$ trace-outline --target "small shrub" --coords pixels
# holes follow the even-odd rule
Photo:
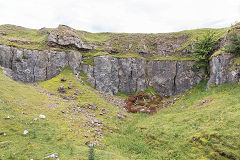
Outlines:
[[[227,37],[227,38],[230,42],[230,44],[225,46],[227,52],[234,54],[236,56],[240,56],[240,34],[236,32],[231,32]]]

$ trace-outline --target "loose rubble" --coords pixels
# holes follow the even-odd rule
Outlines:
[[[66,93],[65,86],[62,85],[58,87],[58,92],[61,93]]]

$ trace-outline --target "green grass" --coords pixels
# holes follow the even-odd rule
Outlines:
[[[47,32],[51,30],[50,29],[46,29],[46,32],[34,29],[30,29],[18,26],[10,25],[1,25],[0,28],[0,32],[4,33],[4,35],[0,35],[0,44],[4,44],[9,46],[13,46],[26,49],[42,50],[47,49],[46,40]]]
[[[27,84],[12,81],[0,72],[0,129],[1,133],[0,138],[0,159],[41,159],[46,156],[55,152],[59,153],[60,159],[87,159],[88,155],[88,148],[84,143],[91,139],[91,133],[89,139],[83,137],[87,130],[91,130],[94,128],[82,128],[78,126],[88,120],[82,113],[70,112],[74,104],[84,105],[90,102],[96,104],[99,110],[90,112],[96,114],[96,117],[102,120],[105,126],[105,138],[101,141],[104,145],[99,147],[95,147],[95,154],[96,158],[101,160],[116,159],[184,159],[240,159],[240,94],[240,84],[227,84],[206,91],[206,82],[201,82],[199,85],[179,96],[182,98],[175,104],[165,109],[161,109],[154,116],[143,114],[133,114],[124,121],[116,119],[116,115],[119,110],[101,98],[97,93],[86,84],[82,85],[69,68],[65,68],[60,75],[50,80],[38,83],[37,88]],[[68,89],[64,95],[57,92],[57,88],[61,85],[67,86],[72,85],[73,89]],[[107,109],[109,113],[107,116],[100,116],[98,111],[103,108]],[[65,101],[66,97],[72,97],[77,90],[82,94],[77,95],[75,100]],[[40,114],[44,114],[48,118],[35,120]],[[22,134],[23,130],[28,130],[30,134],[26,135]],[[59,80],[64,77],[68,80],[65,82]],[[148,91],[154,92],[153,88],[148,88]],[[62,110],[68,111],[63,115]],[[203,100],[210,100],[203,104]],[[8,136],[1,136],[5,132]],[[10,119],[4,118],[10,115]],[[120,95],[119,96],[125,97],[128,95]],[[44,94],[38,91],[49,93]],[[114,133],[109,132],[110,128]]]
[[[94,65],[94,57],[102,55],[109,55],[109,53],[108,52],[96,51],[90,51],[92,52],[82,53],[81,53],[83,57],[83,64],[88,65]]]
[[[109,34],[105,33],[88,33],[85,38],[87,42],[88,41],[96,43],[103,43],[107,41],[110,37],[109,38]]]
[[[203,28],[203,29],[187,30],[175,33],[177,34],[181,34],[179,35],[183,34],[190,35],[187,37],[189,37],[187,41],[185,42],[184,43],[181,48],[178,49],[177,52],[181,52],[182,51],[198,39],[205,35],[207,32],[211,32],[210,31],[215,33],[216,34],[215,37],[217,39],[223,38],[227,33],[229,29],[230,28],[222,28],[218,29],[208,28]]]
[[[222,48],[216,51],[211,55],[210,59],[213,57],[215,57],[224,53],[224,49]]]
[[[74,103],[81,103],[82,105],[89,102],[95,103],[99,109],[98,111],[93,111],[97,118],[101,119],[105,125],[104,129],[106,133],[110,129],[115,129],[117,121],[114,118],[118,109],[101,98],[93,91],[90,90],[88,86],[80,84],[73,74],[67,67],[59,76],[44,82],[40,82],[37,89],[31,86],[21,83],[13,81],[0,72],[0,152],[0,159],[41,159],[50,154],[57,152],[60,159],[87,159],[88,155],[88,148],[85,144],[86,141],[91,140],[92,136],[90,132],[89,138],[84,138],[83,135],[87,133],[86,130],[91,130],[94,128],[82,128],[78,126],[87,120],[85,116],[80,113],[71,112],[71,108]],[[76,91],[84,92],[75,99],[77,100],[66,101],[56,92],[58,85],[69,85],[66,83],[70,83],[73,85],[73,89],[67,91],[66,96],[71,96]],[[97,146],[95,149],[95,154],[97,159],[127,159],[118,155],[118,154],[102,150]],[[99,115],[99,110],[103,107],[108,110],[110,119],[108,117]],[[43,94],[38,92],[37,90],[50,92],[53,96]],[[64,83],[60,81],[61,77],[66,77],[68,81]],[[38,119],[40,114],[46,115],[46,119]],[[24,135],[22,134],[24,130],[28,130],[30,134]],[[10,119],[6,119],[4,118],[10,115]],[[7,136],[2,136],[3,132],[7,134]],[[37,121],[32,120],[38,117]],[[68,113],[63,114],[63,110]],[[103,139],[101,143],[105,143]]]
[[[155,55],[155,56],[148,58],[147,59],[147,60],[154,61],[193,61],[195,60],[191,57],[182,57],[175,55],[167,57],[159,56],[160,55]]]
[[[96,50],[101,51],[108,51],[113,50],[121,53],[115,56],[119,57],[132,58],[130,57],[142,58],[136,55],[136,50],[142,49],[144,44],[147,48],[150,55],[156,54],[157,50],[157,44],[165,46],[168,46],[172,44],[177,44],[182,46],[175,51],[173,49],[172,52],[177,56],[172,56],[175,58],[170,58],[156,57],[155,60],[162,59],[166,60],[179,59],[181,60],[181,57],[177,57],[179,51],[180,52],[186,48],[198,38],[205,34],[206,32],[211,31],[216,32],[216,38],[218,39],[224,36],[229,29],[230,28],[214,29],[202,29],[188,30],[179,32],[167,33],[146,34],[134,33],[135,34],[127,33],[92,33],[84,31],[76,30],[72,33],[76,36],[78,36],[87,44],[95,44],[99,45]],[[52,29],[46,28],[41,30],[31,29],[26,28],[12,25],[0,25],[0,44],[4,44],[10,46],[27,49],[38,50],[56,49],[47,46],[46,38],[47,38],[49,32],[56,29]],[[126,46],[130,45],[131,43],[131,47],[126,51]],[[92,64],[91,60],[85,64]],[[110,49],[106,46],[109,46],[113,49]],[[89,54],[90,58],[91,59],[91,54]]]
[[[96,111],[88,111],[93,114],[96,114],[96,118],[103,120],[105,135],[100,142],[104,145],[100,147],[95,147],[95,153],[96,159],[104,160],[113,159],[176,159],[180,160],[203,159],[240,159],[240,84],[228,84],[206,91],[206,82],[202,82],[190,90],[181,95],[181,99],[173,105],[165,109],[161,109],[158,113],[152,116],[144,114],[136,114],[128,115],[127,120],[120,120],[116,118],[117,112],[122,112],[114,106],[100,97],[88,84],[86,80],[86,75],[82,71],[81,75],[85,85],[81,84],[69,68],[65,68],[61,74],[51,80],[35,83],[36,87],[30,84],[26,84],[13,81],[0,72],[0,159],[42,159],[46,156],[55,152],[59,153],[60,159],[87,159],[88,155],[88,148],[84,143],[93,138],[93,128],[79,126],[90,120],[81,113],[72,111],[73,106],[82,107],[90,102],[95,104],[100,108]],[[120,53],[112,56],[119,58],[140,58],[146,60],[192,60],[189,58],[184,58],[176,55],[169,57],[154,56],[147,58],[142,57],[134,51],[140,45],[145,44],[150,47],[157,37],[158,42],[171,43],[180,37],[181,44],[186,47],[195,39],[201,35],[212,29],[200,29],[198,30],[184,31],[176,33],[160,34],[114,34],[110,33],[98,34],[92,34],[85,32],[81,33],[87,40],[96,43],[108,42],[114,47],[120,50],[124,48],[126,44],[132,43],[133,45],[129,52]],[[45,37],[47,33],[15,26],[0,26],[0,31],[6,32],[7,36],[0,36],[0,43],[5,43],[9,45],[9,38],[17,39],[19,42],[10,42],[19,47],[25,47],[29,49],[36,45],[36,49],[44,49]],[[101,55],[108,55],[108,52],[101,52],[101,47],[96,51],[83,54],[85,64],[93,65],[93,57]],[[66,94],[60,94],[56,91],[61,84],[67,87],[73,85],[73,89],[66,89]],[[220,38],[224,35],[227,29],[216,29]],[[99,115],[101,109],[105,108],[109,114],[103,116]],[[240,63],[239,58],[234,58],[234,65],[239,67]],[[44,114],[48,118],[35,120],[40,114]],[[117,96],[126,98],[128,95],[119,93]],[[156,50],[156,46],[149,49],[153,54]],[[29,134],[25,135],[21,134],[24,130],[28,130]],[[155,91],[149,87],[146,92],[150,93]],[[66,83],[61,81],[63,77],[67,79]],[[82,137],[88,133],[89,138]],[[72,97],[76,98],[72,100],[65,100]],[[210,102],[202,103],[203,100],[207,100]],[[31,42],[26,46],[25,41]],[[10,115],[10,119],[4,118]],[[8,136],[2,136],[4,132]],[[88,129],[92,132],[87,133]],[[63,115],[62,111],[66,111]]]
[[[231,68],[230,66],[229,71],[233,71],[237,69],[240,65],[240,57],[236,57],[232,58],[231,62],[232,60],[231,64]]]
[[[110,56],[117,58],[135,58],[144,60],[149,61],[194,61],[194,59],[190,57],[185,57],[175,56],[177,55],[166,57],[157,55],[151,56],[153,57],[146,58],[141,56],[137,53],[117,53],[119,54],[112,55]],[[94,65],[94,57],[96,57],[102,55],[111,55],[107,52],[95,51],[91,52],[85,53],[81,53],[83,56],[83,64],[88,65]]]
[[[107,143],[111,150],[120,150],[123,155],[132,159],[190,159],[240,159],[240,128],[240,94],[240,85],[226,84],[208,91],[206,91],[206,83],[203,82],[184,94],[182,98],[174,105],[169,108],[160,110],[158,113],[152,116],[144,115],[136,115],[133,121],[119,126],[120,129],[115,133],[109,136]],[[208,100],[212,100],[202,105],[201,104],[202,100]]]
[[[238,57],[234,59],[234,65],[239,66],[240,66],[240,57]]]

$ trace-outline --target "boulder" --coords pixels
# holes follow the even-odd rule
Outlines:
[[[58,28],[51,31],[47,38],[48,45],[52,47],[56,47],[72,49],[83,50],[90,50],[94,48],[93,46],[88,45],[84,44],[84,43],[80,38],[75,30],[65,25],[59,25]]]

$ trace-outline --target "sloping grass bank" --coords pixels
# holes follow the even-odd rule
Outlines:
[[[123,155],[132,159],[184,159],[240,159],[240,88],[240,84],[226,84],[208,91],[205,90],[206,82],[203,82],[194,88],[185,93],[181,99],[174,105],[166,109],[161,110],[156,114],[152,116],[144,115],[137,115],[133,121],[119,127],[120,129],[115,134],[109,135],[108,146],[113,150],[120,150]]]

